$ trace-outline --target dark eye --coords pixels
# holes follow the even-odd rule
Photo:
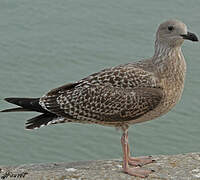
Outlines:
[[[168,26],[168,30],[171,31],[175,28],[172,26]]]

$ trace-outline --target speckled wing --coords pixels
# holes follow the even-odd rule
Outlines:
[[[102,124],[107,123],[121,123],[132,120],[136,119],[157,107],[161,100],[163,96],[162,89],[156,87],[155,77],[153,77],[151,73],[146,72],[141,69],[135,68],[133,67],[128,69],[125,67],[120,67],[111,69],[107,69],[98,73],[92,75],[76,83],[72,84],[68,84],[59,88],[55,89],[51,91],[46,95],[40,99],[40,103],[45,109],[69,120],[77,122],[86,123],[98,123]]]

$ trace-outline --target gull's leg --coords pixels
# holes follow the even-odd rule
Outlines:
[[[129,166],[129,156],[128,152],[129,154],[128,145],[128,131],[126,128],[126,131],[125,129],[121,138],[121,141],[123,153],[123,171],[128,174],[134,176],[145,178],[146,177],[151,173],[153,172],[150,170],[146,170],[139,167],[135,167],[131,168]]]
[[[153,160],[151,156],[141,157],[135,158],[137,157],[131,157],[130,154],[130,150],[129,145],[127,142],[127,149],[128,159],[128,163],[133,166],[141,166],[155,162],[155,160]],[[128,133],[127,131],[126,138],[128,142],[128,140]]]

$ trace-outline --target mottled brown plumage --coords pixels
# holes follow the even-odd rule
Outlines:
[[[181,46],[185,38],[193,41],[198,41],[198,38],[192,33],[188,32],[185,24],[177,20],[169,20],[160,25],[156,34],[155,51],[153,57],[142,61],[121,65],[103,70],[97,73],[91,75],[74,83],[68,84],[52,90],[39,99],[34,99],[6,98],[7,101],[21,106],[22,108],[5,110],[6,112],[13,111],[32,110],[44,113],[43,114],[27,121],[26,129],[31,129],[38,128],[45,125],[69,122],[88,123],[93,123],[112,126],[119,127],[123,130],[123,134],[121,140],[124,155],[123,168],[126,173],[137,176],[146,177],[151,171],[138,168],[130,168],[128,164],[135,166],[147,164],[153,162],[151,158],[134,158],[130,157],[128,141],[128,129],[129,125],[154,119],[168,112],[179,100],[183,91],[186,68],[186,64],[181,50]]]
[[[153,73],[138,68],[136,64],[133,63],[119,66],[101,71],[81,80],[76,83],[61,87],[51,91],[41,98],[40,101],[41,106],[47,110],[56,114],[61,117],[68,116],[63,121],[70,121],[84,123],[95,123],[105,125],[109,125],[120,126],[124,124],[128,124],[141,117],[146,113],[154,109],[158,105],[161,100],[163,95],[162,88],[157,86]]]

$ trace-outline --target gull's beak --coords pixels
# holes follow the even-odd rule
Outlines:
[[[187,34],[184,34],[180,35],[184,38],[183,39],[194,41],[199,41],[198,38],[194,33],[188,32]]]

